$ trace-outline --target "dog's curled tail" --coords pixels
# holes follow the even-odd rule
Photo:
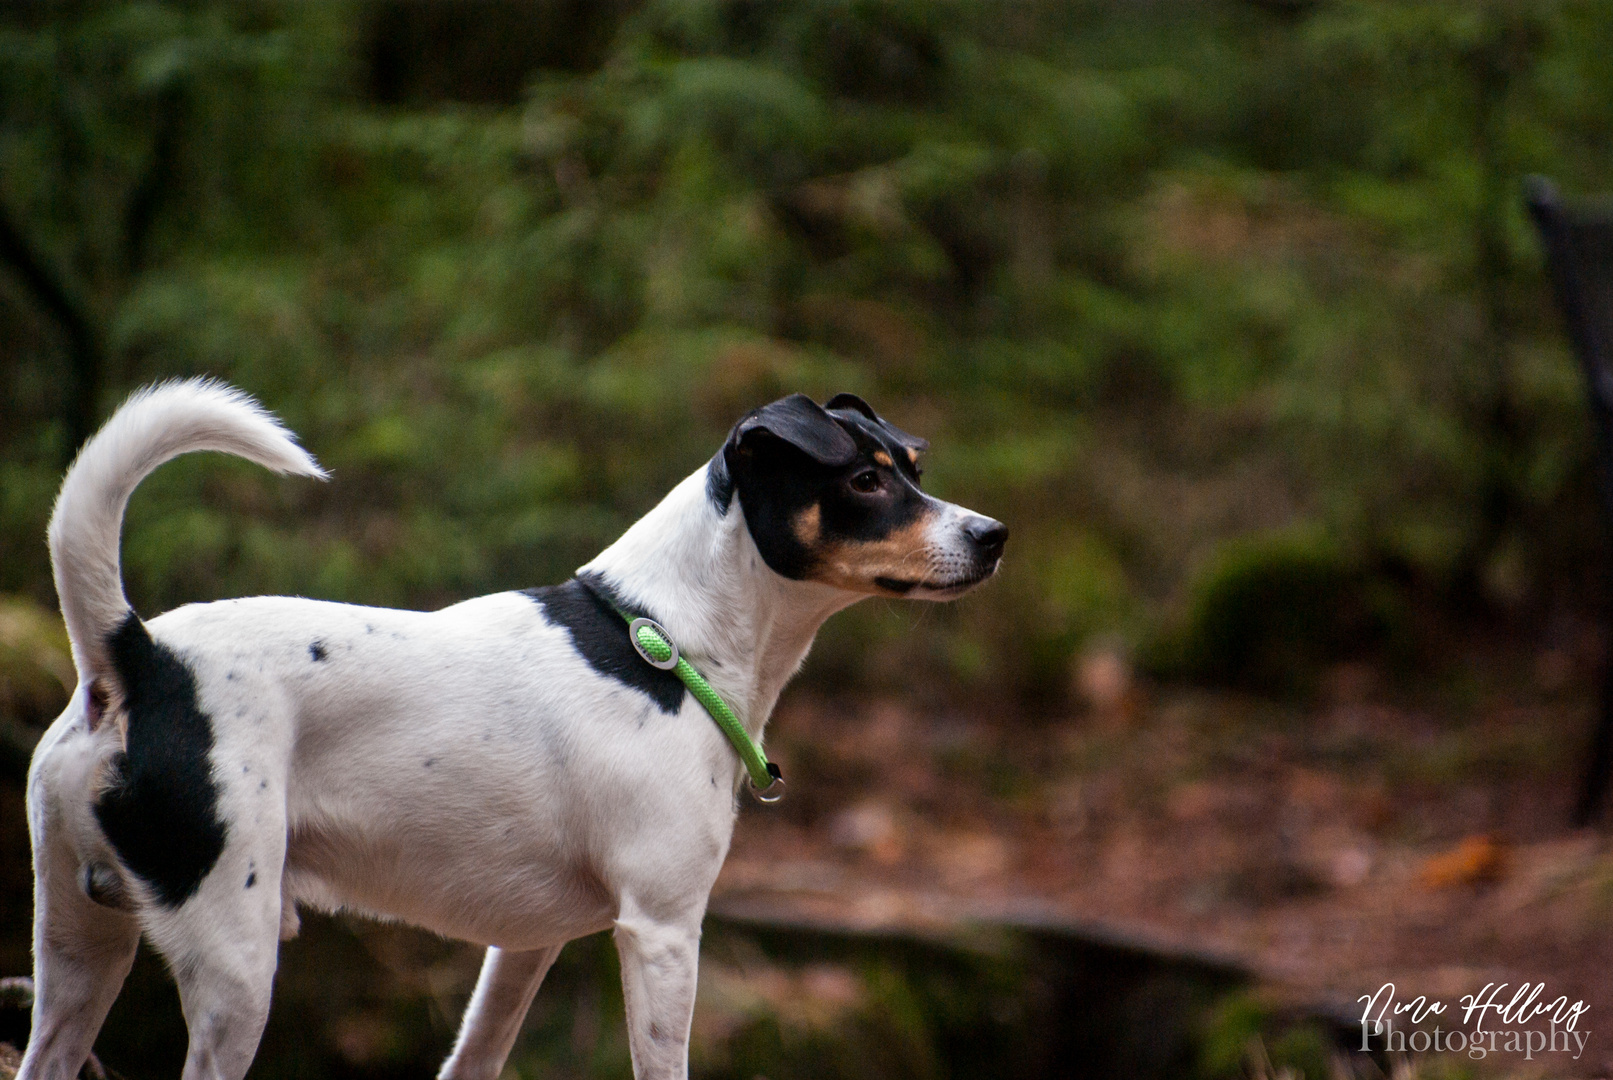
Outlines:
[[[128,500],[135,487],[162,463],[187,452],[209,450],[235,454],[278,472],[325,478],[327,474],[278,421],[244,393],[210,378],[163,382],[136,392],[83,447],[64,479],[47,532],[55,582],[81,684],[110,673],[108,639],[132,611],[123,591],[119,553],[121,526]]]

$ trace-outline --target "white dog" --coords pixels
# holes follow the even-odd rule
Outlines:
[[[29,774],[28,812],[35,860],[35,1007],[20,1080],[74,1078],[146,934],[176,975],[190,1038],[184,1080],[243,1077],[254,1055],[269,1008],[279,941],[297,932],[296,904],[371,913],[490,946],[443,1078],[497,1078],[543,975],[567,940],[612,927],[620,958],[635,1076],[685,1077],[701,921],[734,829],[745,736],[730,740],[674,673],[650,665],[628,638],[628,617],[651,616],[755,738],[827,616],[867,595],[954,598],[994,573],[1008,532],[1000,523],[929,497],[918,489],[920,441],[893,428],[851,394],[820,406],[798,394],[746,414],[718,454],[564,585],[484,596],[430,614],[271,596],[189,605],[142,623],[124,597],[119,560],[120,525],[131,490],[163,461],[192,450],[228,451],[283,473],[325,475],[284,429],[245,395],[212,381],[169,382],[135,395],[84,448],[64,481],[49,530],[55,578],[80,680],[71,702],[40,742]]]

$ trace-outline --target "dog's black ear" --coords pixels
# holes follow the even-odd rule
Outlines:
[[[855,394],[842,392],[835,395],[823,406],[827,410],[853,410],[878,423],[884,423],[868,403]]]
[[[822,408],[805,395],[797,393],[752,411],[735,424],[727,448],[734,451],[759,436],[772,436],[798,449],[820,464],[837,467],[847,465],[856,458],[857,447],[849,433]]]
[[[838,393],[825,404],[825,410],[836,411],[855,411],[877,424],[889,433],[901,445],[919,452],[927,451],[929,447],[928,441],[897,428],[882,418],[862,399],[856,395],[848,393]]]

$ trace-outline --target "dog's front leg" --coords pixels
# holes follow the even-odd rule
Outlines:
[[[636,1080],[684,1080],[687,1076],[688,1042],[695,1000],[701,911],[684,912],[672,917],[655,917],[625,897],[613,931],[620,959],[631,1054]]]
[[[489,948],[475,989],[466,1009],[454,1049],[438,1074],[440,1080],[497,1080],[517,1038],[524,1018],[545,975],[563,947],[564,943],[536,950],[512,952],[494,947]]]

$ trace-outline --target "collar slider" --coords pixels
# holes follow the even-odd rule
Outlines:
[[[680,659],[680,651],[663,626],[651,619],[639,617],[631,620],[628,629],[631,643],[640,656],[653,667],[663,670],[676,670]],[[651,633],[647,638],[640,636],[646,629]],[[666,655],[658,657],[662,652]]]

